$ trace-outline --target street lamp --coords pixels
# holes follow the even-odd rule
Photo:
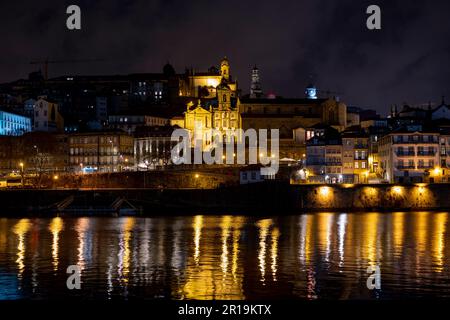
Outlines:
[[[20,162],[19,165],[21,169],[21,182],[23,188],[24,185],[24,163],[22,162]]]

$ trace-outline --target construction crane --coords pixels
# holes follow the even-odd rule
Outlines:
[[[50,64],[63,63],[77,63],[94,62],[98,62],[105,61],[102,59],[81,59],[61,60],[51,60],[47,59],[38,61],[31,61],[30,64],[35,65],[41,65],[44,73],[44,79],[48,81],[48,65]]]
[[[327,90],[317,90],[318,93],[327,97],[328,99],[332,94],[334,97],[338,97],[342,95],[342,92]]]
[[[316,93],[322,96],[326,96],[328,99],[332,94],[334,97],[338,97],[343,94],[342,92],[334,91],[327,89],[329,90],[317,90],[316,88]],[[316,73],[310,73],[309,76],[310,85],[314,85],[316,82],[318,77]]]

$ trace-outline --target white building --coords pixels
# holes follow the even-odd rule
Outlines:
[[[263,166],[259,164],[255,164],[253,165],[249,165],[245,167],[240,169],[240,184],[249,184],[262,182],[266,180],[273,180],[275,179],[275,175],[261,175],[261,170]]]
[[[18,136],[31,131],[31,122],[30,118],[20,115],[0,110],[0,135]]]
[[[33,130],[43,132],[64,132],[64,122],[59,110],[58,104],[49,101],[43,98],[39,98],[35,105],[34,110],[34,126]]]

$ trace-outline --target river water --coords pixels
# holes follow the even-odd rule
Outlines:
[[[22,219],[0,218],[0,300],[21,299],[72,299],[76,298],[100,300],[115,299],[311,299],[385,299],[450,298],[450,249],[449,214],[445,212],[390,213],[318,213],[284,217],[224,216],[197,215],[193,216],[140,218],[132,217],[110,218],[36,218]],[[81,272],[79,289],[69,290],[67,284],[69,265]],[[381,287],[373,288],[374,278],[378,279]],[[73,276],[70,281],[77,283]]]

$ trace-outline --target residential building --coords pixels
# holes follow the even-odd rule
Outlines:
[[[378,147],[379,158],[383,177],[386,181],[393,183],[398,182],[441,182],[443,177],[440,168],[440,133],[432,130],[420,130],[423,128],[414,127],[406,128],[406,127],[394,131],[386,135],[380,139]]]
[[[0,135],[18,136],[31,131],[31,121],[29,117],[27,117],[9,112],[0,110]]]
[[[351,129],[348,129],[342,133],[343,168],[344,183],[368,183],[369,173],[370,173],[369,162],[369,136],[359,128],[355,128]]]
[[[89,173],[96,172],[118,172],[132,169],[134,165],[134,156],[133,152],[134,146],[134,140],[132,136],[120,130],[105,130],[103,131],[96,131],[84,133],[78,133],[70,135],[69,141],[70,153],[70,164],[72,171],[77,172]]]
[[[309,182],[316,183],[343,183],[344,181],[342,164],[343,166],[342,141],[339,132],[332,128],[328,128],[323,136],[315,136],[308,140],[306,144],[306,162],[307,178]]]

